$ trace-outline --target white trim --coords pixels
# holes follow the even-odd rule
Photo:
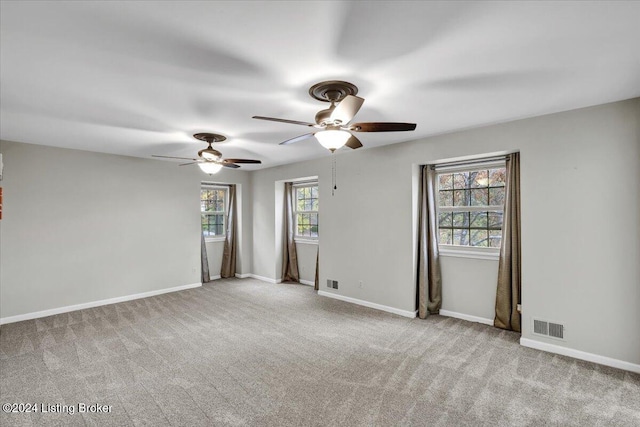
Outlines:
[[[236,273],[235,276],[237,278],[243,279],[244,278],[250,278],[252,276],[251,273],[246,273],[242,274],[240,273]]]
[[[0,325],[39,318],[90,308],[124,302],[179,291],[203,286],[201,282],[191,284],[157,290],[135,294],[84,303],[62,307],[24,314],[0,318]]]
[[[521,337],[520,340],[520,345],[539,350],[562,355],[615,368],[637,373],[640,373],[640,365],[625,361],[595,354],[585,352],[557,345]]]
[[[441,309],[439,312],[440,315],[449,317],[456,318],[468,321],[475,322],[492,326],[494,325],[494,321],[491,319],[484,318],[476,316],[455,312]]]
[[[462,171],[478,171],[492,169],[502,168],[506,166],[506,159],[496,160],[495,159],[482,162],[483,157],[474,159],[470,159],[460,162],[460,164],[449,166],[444,166],[438,167],[438,163],[434,164],[436,172],[439,174],[445,174]],[[445,164],[450,162],[441,162]]]
[[[499,248],[494,248],[497,250],[485,250],[488,249],[495,249],[493,248],[483,248],[483,250],[478,250],[478,248],[473,248],[469,249],[465,247],[455,247],[455,249],[449,245],[439,245],[439,255],[442,256],[447,257],[470,258],[474,259],[495,260],[499,260],[500,256]]]
[[[265,282],[277,284],[282,282],[282,279],[273,279],[266,277],[253,274],[250,274],[250,277],[258,280],[265,281]]]
[[[334,293],[319,290],[318,295],[331,298],[375,309],[399,315],[405,317],[412,318],[416,318],[416,311],[411,311],[403,310],[367,301],[349,297],[341,295]]]
[[[305,244],[314,245],[318,245],[318,241],[316,237],[316,239],[308,239],[298,238],[294,238],[294,242],[298,244]]]
[[[315,283],[316,282],[307,280],[301,279],[300,278],[299,282],[304,285],[311,286],[315,286]]]
[[[221,275],[217,275],[215,276],[210,276],[210,281],[221,279]]]
[[[224,242],[226,238],[225,236],[220,236],[218,237],[205,237],[205,243],[220,242]]]

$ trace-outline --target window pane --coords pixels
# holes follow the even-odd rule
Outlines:
[[[471,186],[476,188],[481,187],[487,187],[489,182],[489,178],[488,177],[489,175],[487,170],[481,170],[483,171],[478,171],[474,172],[473,181],[471,182]]]
[[[217,225],[216,226],[216,234],[217,236],[221,236],[224,235],[223,225],[221,224]]]
[[[486,228],[488,223],[487,212],[471,212],[470,215],[470,227],[475,228]]]
[[[492,229],[501,229],[503,220],[503,213],[501,212],[489,212],[488,215],[488,227]]]
[[[316,226],[311,226],[311,236],[314,237],[318,237],[318,227]]]
[[[448,189],[453,189],[453,175],[451,174],[443,174],[439,176],[439,189],[443,190]]]
[[[318,187],[316,186],[312,187],[311,188],[311,197],[317,199],[318,197]]]
[[[491,169],[489,172],[489,185],[492,186],[504,186],[506,181],[506,172],[505,168],[499,168],[497,169]]]
[[[453,191],[440,191],[439,194],[439,206],[453,206]]]
[[[304,225],[300,226],[302,230],[301,235],[306,236],[310,236],[310,226],[308,225]]]
[[[301,200],[299,199],[304,199],[304,193],[302,188],[296,188],[295,192],[296,194],[296,199]]]
[[[454,206],[469,206],[470,192],[470,190],[454,190]]]
[[[489,232],[489,246],[492,247],[500,247],[501,243],[501,239],[502,233],[501,231],[491,230]]]
[[[310,221],[311,225],[317,225],[318,223],[318,214],[310,214]]]
[[[452,238],[453,234],[451,229],[440,229],[439,232],[439,244],[452,244]]]
[[[454,213],[453,214],[453,226],[456,227],[468,227],[469,225],[469,212],[456,212]]]
[[[504,204],[505,195],[505,191],[504,187],[500,187],[496,188],[490,188],[489,191],[489,204],[492,206],[503,206]]]
[[[466,229],[454,229],[453,232],[453,244],[455,245],[459,245],[468,246],[469,244],[469,239],[468,230]]]
[[[483,247],[488,247],[488,230],[471,230],[470,234],[471,234],[470,246]]]
[[[303,235],[303,226],[299,224],[298,223],[297,229],[297,233],[295,233],[299,236]]]
[[[471,190],[471,198],[470,202],[471,206],[486,206],[488,203],[489,190],[485,188],[475,189]]]
[[[439,213],[439,226],[442,227],[452,227],[453,223],[452,222],[452,218],[453,214],[450,212],[441,212],[443,213]]]
[[[318,199],[312,199],[312,210],[317,211],[318,209]]]
[[[313,206],[313,201],[310,199],[305,199],[305,210],[308,211],[312,210]]]
[[[455,173],[454,176],[454,188],[457,189],[461,189],[468,188],[467,181],[468,183],[468,172],[463,172],[459,173]]]
[[[303,211],[304,209],[304,200],[300,200],[300,199],[295,203],[297,203],[296,210],[299,211]]]

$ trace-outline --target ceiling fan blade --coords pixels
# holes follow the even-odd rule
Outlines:
[[[178,166],[193,165],[191,164],[202,163],[199,161],[193,161],[195,162],[191,162],[180,164]]]
[[[412,131],[416,129],[416,124],[412,123],[404,123],[382,122],[371,122],[367,123],[357,123],[350,125],[348,129],[352,131],[363,132],[383,132],[406,131]]]
[[[311,123],[299,121],[284,119],[268,117],[260,116],[254,116],[251,118],[256,119],[279,122],[293,124],[301,125],[311,127],[313,127],[317,125]]]
[[[352,95],[348,95],[341,101],[331,114],[330,119],[335,122],[343,124],[350,122],[357,113],[361,107],[364,101],[364,99],[360,97]]]
[[[156,155],[152,155],[152,157],[161,158],[177,159],[184,160],[191,160],[195,161],[199,159],[190,158],[178,157],[168,156]]]
[[[356,149],[361,147],[363,146],[362,144],[356,136],[352,135],[351,136],[347,141],[345,144],[348,147],[352,149]]]
[[[308,133],[310,134],[306,134],[287,140],[282,142],[278,145],[286,145],[298,142],[314,136],[312,133]]]
[[[231,163],[250,164],[259,164],[263,163],[259,160],[249,159],[236,159],[232,158],[230,159],[224,159],[223,162],[226,163]]]
[[[229,163],[223,162],[222,165],[223,167],[230,168],[240,168],[240,166],[234,163]]]

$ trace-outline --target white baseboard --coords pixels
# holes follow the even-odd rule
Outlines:
[[[210,281],[221,279],[221,275],[217,275],[215,276],[210,276]]]
[[[39,318],[90,308],[145,298],[167,293],[179,291],[203,286],[201,282],[191,284],[157,290],[141,293],[106,299],[85,303],[62,307],[24,314],[0,318],[0,325]]]
[[[253,275],[250,273],[241,274],[236,272],[235,277],[243,279],[244,278],[249,278]]]
[[[266,277],[253,274],[251,274],[247,276],[249,277],[270,283],[274,283],[275,284],[280,283],[283,281],[280,279],[273,279]]]
[[[405,317],[412,318],[416,318],[416,311],[411,311],[403,310],[367,301],[354,298],[348,297],[333,293],[319,290],[318,295],[326,297],[332,298],[351,303],[375,309],[399,315]]]
[[[441,309],[439,313],[440,315],[470,321],[488,325],[493,326],[495,321],[492,319],[483,318],[475,316]]]
[[[304,285],[313,286],[315,286],[315,282],[313,281],[306,280],[300,279],[299,282]]]
[[[520,345],[539,350],[562,355],[619,369],[637,373],[640,373],[640,364],[636,364],[608,357],[556,345],[521,337],[520,340]]]

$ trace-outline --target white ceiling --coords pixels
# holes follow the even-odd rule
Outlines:
[[[418,123],[416,132],[358,133],[365,148],[412,140],[439,133],[593,105],[640,96],[640,2],[382,2],[220,2],[19,2],[1,1],[0,85],[1,139],[141,157],[153,154],[193,157],[203,144],[190,136],[198,131],[223,133],[230,139],[216,147],[227,157],[261,158],[263,167],[330,155],[313,140],[286,146],[277,143],[309,131],[306,127],[250,119],[253,114],[313,122],[314,114],[328,105],[308,97],[310,85],[329,78],[349,81],[357,85],[366,100],[355,121],[402,121]]]

